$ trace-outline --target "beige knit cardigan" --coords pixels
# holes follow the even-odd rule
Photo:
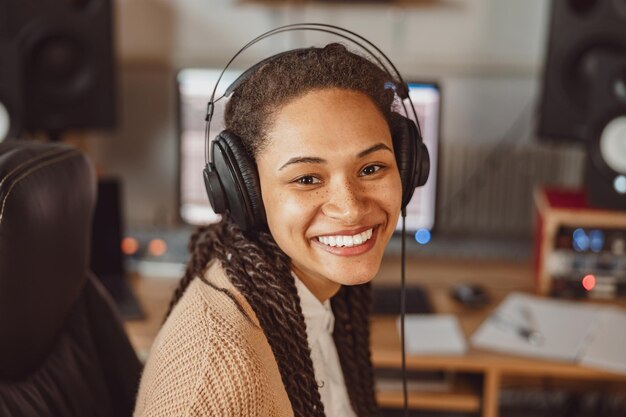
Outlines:
[[[134,416],[231,416],[286,417],[293,416],[293,411],[281,378],[276,360],[254,312],[241,293],[234,288],[218,262],[214,262],[206,272],[207,280],[218,287],[228,289],[235,297],[257,327],[251,324],[228,296],[197,279],[193,280],[160,331],[151,349],[150,355],[142,375]]]

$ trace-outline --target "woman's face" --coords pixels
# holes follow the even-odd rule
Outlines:
[[[401,206],[401,183],[395,159],[389,128],[384,118],[369,97],[362,93],[334,88],[312,91],[288,103],[275,114],[268,136],[268,144],[256,158],[269,229],[280,248],[291,258],[293,270],[304,283],[322,301],[336,293],[341,285],[354,285],[370,281],[378,271],[385,247],[395,229]]]

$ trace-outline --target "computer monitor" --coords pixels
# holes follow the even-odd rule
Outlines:
[[[430,171],[427,183],[423,186],[416,189],[406,209],[406,229],[412,233],[424,231],[424,238],[416,234],[416,239],[422,243],[426,243],[426,236],[430,236],[430,231],[435,227],[435,215],[437,196],[439,139],[440,131],[441,105],[441,91],[438,84],[433,82],[408,82],[409,94],[418,116],[423,140],[429,152],[430,160]],[[401,218],[397,226],[397,230],[401,230]],[[413,113],[409,111],[409,118],[414,119]]]
[[[205,120],[206,106],[221,70],[213,69],[182,69],[176,77],[178,99],[179,179],[179,212],[181,220],[187,224],[198,225],[219,221],[219,216],[213,212],[207,198],[202,173],[205,163]],[[427,83],[409,82],[409,93],[418,115],[424,141],[430,152],[431,166],[430,176],[426,185],[416,190],[407,208],[406,226],[409,232],[414,233],[419,230],[431,231],[434,227],[437,183],[437,171],[440,119],[440,105],[441,101],[440,90],[436,83]],[[212,140],[224,127],[223,116],[227,97],[216,102],[209,136]],[[215,97],[220,97],[242,71],[229,70],[224,73]],[[413,118],[412,111],[408,115]],[[397,223],[400,231],[401,224]]]

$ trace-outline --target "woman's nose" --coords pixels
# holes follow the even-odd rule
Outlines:
[[[327,200],[322,209],[324,214],[329,217],[340,221],[345,224],[357,224],[368,211],[370,207],[366,194],[359,185],[347,180],[345,181],[338,181],[331,189]]]

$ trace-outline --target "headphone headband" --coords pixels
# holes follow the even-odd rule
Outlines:
[[[209,151],[209,142],[210,126],[213,115],[215,103],[225,96],[229,96],[245,79],[243,74],[250,74],[250,70],[281,55],[292,52],[293,50],[287,51],[270,56],[246,71],[233,82],[223,95],[215,99],[215,94],[225,72],[239,55],[255,44],[267,38],[281,33],[295,31],[310,31],[328,33],[346,40],[358,46],[377,62],[380,67],[390,76],[396,88],[395,93],[401,98],[400,102],[407,117],[410,117],[404,100],[408,99],[420,137],[421,135],[417,114],[409,94],[407,85],[397,68],[382,50],[361,35],[347,29],[333,25],[318,23],[297,23],[277,27],[254,38],[236,52],[230,59],[221,72],[216,82],[207,106],[205,118],[205,164],[208,164],[210,158]],[[392,71],[383,63],[385,62],[390,66]]]

